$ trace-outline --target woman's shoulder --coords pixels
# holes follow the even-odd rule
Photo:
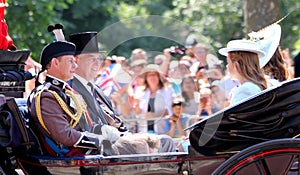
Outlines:
[[[269,78],[267,79],[268,87],[277,86],[278,86],[282,83],[277,80],[278,79],[271,78]]]
[[[166,86],[164,86],[161,90],[164,92],[173,92],[173,90],[172,86],[168,85]]]
[[[254,83],[252,82],[247,82],[243,83],[241,86],[240,84],[240,88],[247,89],[253,91],[261,91],[260,87]]]
[[[259,93],[261,90],[259,86],[251,82],[246,82],[244,83],[234,90],[232,94],[231,105],[236,103],[255,94]]]
[[[261,90],[259,86],[251,82],[248,82],[244,83],[238,87],[233,91],[233,96],[235,96],[235,98],[244,98],[246,96],[250,96],[260,92]],[[238,97],[239,96],[241,97]]]

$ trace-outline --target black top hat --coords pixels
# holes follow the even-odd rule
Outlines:
[[[76,48],[74,44],[70,42],[62,41],[55,41],[45,46],[42,51],[40,59],[40,62],[42,66],[42,71],[46,69],[46,65],[54,58],[65,55],[75,55],[75,50]]]
[[[71,34],[69,37],[69,41],[75,44],[76,46],[76,55],[86,53],[97,53],[101,52],[99,50],[97,36],[97,32],[85,32],[81,33]]]

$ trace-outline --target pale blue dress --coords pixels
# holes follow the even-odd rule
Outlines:
[[[262,91],[262,89],[257,85],[251,82],[246,82],[233,89],[232,94],[231,100],[230,101],[230,105],[234,105],[249,97],[258,93]]]

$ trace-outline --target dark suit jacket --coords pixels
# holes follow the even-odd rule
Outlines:
[[[88,110],[93,120],[96,124],[107,124],[112,125],[114,121],[114,119],[110,118],[106,115],[104,113],[100,106],[95,98],[75,76],[71,82],[70,80],[70,84],[72,88],[76,90],[79,94],[81,94],[85,101],[87,105]],[[105,95],[102,90],[95,85],[94,86],[94,87],[96,91],[99,98],[113,111],[113,110],[110,99],[106,96]]]

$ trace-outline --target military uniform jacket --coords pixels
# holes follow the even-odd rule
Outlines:
[[[65,113],[61,106],[56,99],[53,94],[47,91],[43,91],[41,95],[41,103],[40,107],[43,121],[49,132],[49,133],[43,128],[38,120],[36,111],[35,96],[31,101],[30,109],[32,117],[39,131],[56,141],[58,144],[62,144],[66,146],[74,146],[78,141],[81,137],[80,127],[78,124],[73,128],[70,127],[70,122],[71,118]],[[48,89],[57,92],[59,96],[63,98],[66,103],[71,111],[73,110],[70,103],[70,99],[65,93],[65,82],[64,82],[53,77],[46,76],[46,82],[41,86],[48,86]]]

